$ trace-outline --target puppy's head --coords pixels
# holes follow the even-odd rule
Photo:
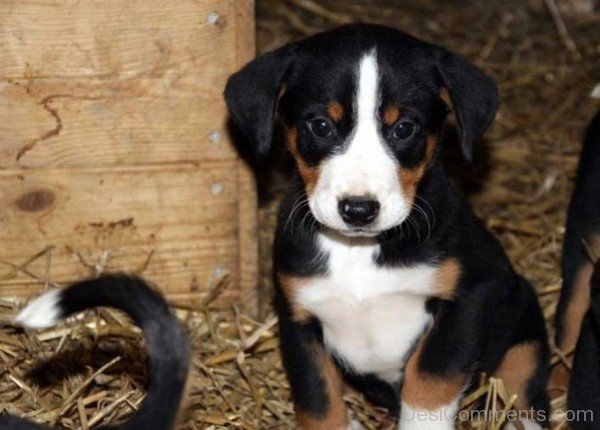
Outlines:
[[[401,224],[411,212],[420,184],[436,157],[437,139],[445,119],[448,102],[456,115],[460,130],[461,150],[468,160],[472,159],[473,144],[493,120],[498,104],[497,90],[492,81],[473,65],[439,47],[425,43],[397,30],[371,25],[358,24],[342,27],[284,47],[255,59],[229,79],[225,92],[226,102],[233,118],[260,156],[266,155],[270,148],[275,116],[279,116],[286,130],[288,148],[295,159],[305,187],[311,212],[321,224],[348,235],[374,235]]]

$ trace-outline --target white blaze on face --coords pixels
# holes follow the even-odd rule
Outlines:
[[[410,208],[404,196],[398,176],[398,163],[386,148],[386,144],[380,132],[380,123],[378,112],[380,103],[379,90],[379,76],[376,52],[373,50],[362,57],[358,65],[355,104],[356,121],[346,143],[344,152],[333,156],[322,163],[321,172],[314,191],[309,199],[309,205],[317,220],[330,228],[338,230],[349,230],[338,211],[338,202],[344,198],[369,196],[377,200],[380,204],[379,214],[373,223],[368,226],[368,231],[375,234],[400,224],[408,215]]]

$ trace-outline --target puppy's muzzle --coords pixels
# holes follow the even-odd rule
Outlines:
[[[339,201],[338,208],[341,217],[346,224],[352,227],[363,227],[372,223],[376,218],[379,212],[380,204],[378,201],[366,196],[350,196]]]

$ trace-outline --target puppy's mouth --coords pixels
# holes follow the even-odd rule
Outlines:
[[[347,202],[337,196],[323,193],[320,196],[309,198],[308,205],[310,211],[318,224],[345,237],[374,237],[394,228],[404,222],[408,216],[408,212],[405,208],[401,199],[396,202],[379,198],[373,199],[377,205],[373,208],[373,201],[358,200],[350,200],[347,207],[343,205]]]
[[[327,230],[331,231],[343,236],[350,237],[374,237],[381,233],[380,229],[376,229],[371,226],[353,227],[345,225],[343,222],[337,223],[332,223],[328,222],[320,216],[316,212],[311,210],[313,216],[319,224],[323,226]]]
[[[340,235],[351,238],[373,238],[385,232],[393,229],[404,222],[404,219],[399,220],[398,222],[392,225],[381,228],[380,226],[372,225],[359,227],[343,226],[344,225],[331,224],[324,222],[317,217],[315,217],[319,223],[327,230],[335,232]]]
[[[382,232],[378,231],[377,231],[366,228],[353,228],[349,229],[344,229],[338,230],[340,234],[350,237],[373,237]]]

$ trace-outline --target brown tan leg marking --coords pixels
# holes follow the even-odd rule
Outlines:
[[[433,162],[437,140],[436,136],[431,135],[427,137],[426,146],[426,152],[423,161],[417,166],[411,169],[407,169],[400,166],[398,174],[402,189],[411,206],[412,206],[418,185],[423,177],[426,171],[431,165]]]
[[[564,320],[564,329],[561,341],[557,346],[565,356],[565,361],[561,360],[553,366],[550,375],[547,386],[551,399],[557,398],[566,393],[570,378],[570,367],[572,364],[572,354],[568,355],[575,347],[579,334],[584,316],[590,304],[589,289],[589,284],[593,271],[593,267],[590,262],[586,262],[579,270],[574,281],[570,299],[565,311]]]
[[[531,406],[527,397],[527,391],[528,385],[535,374],[538,362],[538,345],[534,342],[527,342],[513,346],[508,350],[495,374],[496,377],[502,380],[509,396],[516,395],[518,396],[515,403],[516,408],[523,411],[529,411]]]
[[[399,119],[401,113],[398,107],[394,106],[389,106],[387,107],[386,107],[383,113],[383,121],[387,126],[391,126],[395,124]]]
[[[586,262],[579,270],[574,282],[570,300],[565,312],[564,331],[559,347],[563,351],[568,351],[575,347],[580,332],[581,326],[584,316],[588,309],[590,304],[590,282],[593,271],[593,266],[591,262]]]
[[[347,410],[343,398],[344,387],[342,378],[330,355],[320,347],[315,347],[315,361],[321,369],[321,376],[325,384],[325,391],[329,401],[327,411],[324,417],[315,417],[306,412],[299,410],[296,411],[297,422],[302,430],[344,430],[348,428],[349,424],[349,420]]]
[[[343,106],[338,102],[336,101],[332,101],[328,103],[327,111],[329,116],[334,122],[338,123],[342,120],[344,112]]]
[[[300,278],[293,276],[282,274],[277,274],[279,285],[290,306],[293,320],[297,322],[306,322],[311,318],[311,314],[299,305],[296,298],[298,292],[302,287],[305,281]]]
[[[570,370],[562,361],[556,364],[555,364],[551,371],[549,379],[547,385],[547,391],[549,396],[551,400],[555,399],[565,394],[567,391],[570,378]],[[570,359],[566,359],[566,360],[570,366]]]
[[[452,103],[449,92],[446,87],[442,87],[439,92],[440,97],[448,107],[448,108],[452,110]]]
[[[565,311],[564,320],[564,327],[560,343],[557,347],[566,355],[575,348],[580,332],[582,323],[585,315],[590,305],[590,283],[593,272],[593,263],[587,260],[579,269],[574,281],[569,302]],[[548,384],[548,390],[551,398],[555,398],[565,393],[569,384],[570,374],[569,368],[572,363],[572,354],[566,357],[566,363],[561,360],[552,368]],[[596,235],[587,240],[591,250],[597,255],[600,253],[600,236]]]
[[[286,128],[286,136],[288,149],[296,161],[301,176],[305,184],[307,192],[309,195],[313,192],[319,177],[320,172],[318,167],[311,167],[307,165],[300,155],[297,148],[297,141],[298,133],[296,127]]]
[[[453,402],[460,396],[467,381],[467,376],[463,374],[459,374],[443,377],[426,373],[421,371],[418,364],[421,356],[421,346],[412,355],[409,360],[405,369],[403,386],[401,393],[401,400],[416,410],[434,411]]]
[[[448,258],[443,260],[436,272],[434,282],[434,296],[447,300],[454,299],[461,273],[461,266],[459,261],[455,258]]]
[[[551,400],[555,399],[565,394],[567,391],[570,378],[570,370],[562,361],[556,364],[555,364],[551,371],[549,379],[547,385],[547,391],[549,396]],[[566,358],[566,360],[570,366],[570,359]]]

